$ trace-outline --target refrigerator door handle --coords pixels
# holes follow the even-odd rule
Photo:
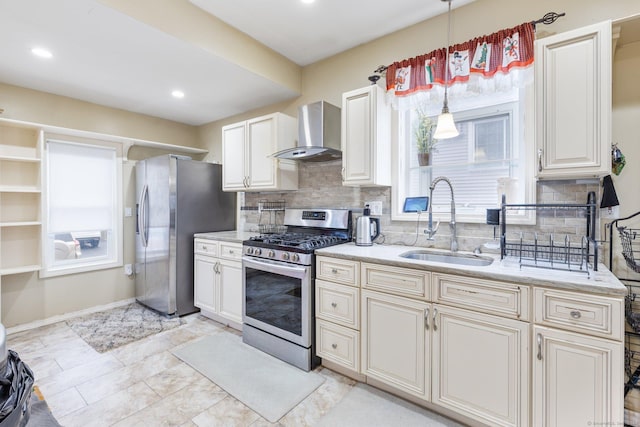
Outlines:
[[[138,225],[140,232],[141,240],[143,248],[148,246],[148,236],[147,221],[146,214],[147,216],[146,202],[148,198],[148,185],[145,184],[141,193],[139,204],[138,221]]]

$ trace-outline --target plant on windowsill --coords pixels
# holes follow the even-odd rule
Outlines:
[[[418,162],[420,166],[427,166],[431,164],[431,153],[437,151],[436,149],[437,141],[433,137],[435,131],[436,123],[432,120],[419,109],[417,111],[417,118],[414,133],[418,156]]]

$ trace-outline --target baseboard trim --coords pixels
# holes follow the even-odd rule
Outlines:
[[[130,304],[136,301],[134,297],[128,299],[119,301],[86,309],[54,316],[42,320],[38,320],[31,322],[11,327],[6,330],[7,335],[25,331],[52,324],[67,320],[75,317],[107,310],[118,307]]]

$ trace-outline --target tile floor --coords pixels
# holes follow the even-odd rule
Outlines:
[[[326,379],[324,383],[276,424],[272,424],[234,398],[172,354],[171,350],[204,336],[219,333],[239,333],[198,314],[185,316],[186,324],[101,354],[88,345],[63,322],[7,336],[8,348],[15,350],[34,372],[36,382],[58,421],[65,427],[82,426],[254,426],[312,426],[346,395],[356,382],[320,366],[316,371]]]

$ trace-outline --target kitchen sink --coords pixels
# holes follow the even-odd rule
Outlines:
[[[400,257],[416,260],[438,262],[452,264],[471,266],[488,266],[493,262],[493,258],[469,254],[463,254],[456,252],[439,252],[423,250],[413,250],[400,254]]]

